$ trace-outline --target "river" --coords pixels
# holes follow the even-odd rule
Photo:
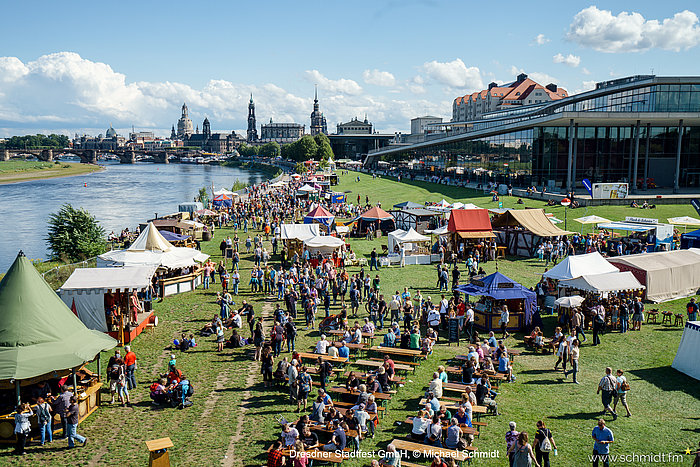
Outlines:
[[[90,174],[71,177],[37,180],[13,184],[0,185],[0,217],[2,224],[0,228],[0,272],[5,272],[12,263],[20,249],[31,259],[46,259],[49,254],[46,247],[47,221],[50,215],[55,212],[65,203],[86,209],[95,216],[108,234],[112,231],[119,233],[124,227],[135,228],[139,223],[158,215],[163,215],[176,212],[179,203],[192,201],[201,187],[225,188],[230,190],[236,179],[251,183],[258,183],[268,177],[260,172],[214,165],[137,163],[133,164],[120,164],[116,162],[102,162],[106,170]]]

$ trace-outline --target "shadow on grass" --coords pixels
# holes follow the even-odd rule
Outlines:
[[[654,332],[659,331],[672,331],[679,332],[683,330],[683,328],[675,327],[662,327],[658,328],[654,328],[653,330]]]
[[[674,392],[678,391],[683,392],[697,399],[700,399],[700,386],[688,376],[675,370],[669,366],[630,370],[627,372],[637,377],[652,384],[665,392]]]
[[[593,412],[584,412],[576,413],[564,414],[553,416],[549,416],[548,418],[554,419],[567,420],[571,419],[582,420],[598,420],[601,416],[602,411],[597,411]]]
[[[522,383],[522,384],[529,385],[557,385],[561,383],[564,378],[564,377],[563,373],[561,376],[561,380],[548,379],[540,380],[533,380]]]
[[[526,370],[520,371],[516,374],[547,374],[552,373],[553,370],[549,369],[532,369],[530,370]]]

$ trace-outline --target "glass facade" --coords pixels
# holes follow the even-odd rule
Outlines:
[[[600,84],[598,90],[558,101],[523,113],[521,108],[508,114],[504,111],[485,119],[450,126],[442,138],[459,135],[459,140],[441,143],[439,138],[428,145],[406,148],[380,156],[384,160],[420,175],[431,175],[464,181],[511,183],[515,186],[546,186],[556,188],[566,187],[570,139],[574,142],[572,177],[577,187],[581,187],[581,179],[588,178],[592,183],[636,180],[640,187],[646,174],[650,186],[673,187],[679,139],[678,126],[648,125],[643,118],[639,129],[639,145],[636,176],[632,174],[637,136],[636,120],[644,116],[629,116],[629,125],[620,125],[618,120],[615,125],[595,126],[586,123],[601,120],[593,115],[588,119],[584,112],[626,113],[647,112],[700,112],[700,84],[660,84],[654,76]],[[688,126],[687,122],[681,130],[679,187],[700,187],[700,126]],[[569,126],[543,126],[542,118],[563,112],[582,112],[573,120],[578,123],[571,138]],[[493,132],[499,127],[514,124],[524,129],[503,132],[494,136],[470,138],[468,134],[489,129]],[[646,119],[653,122],[656,116]]]

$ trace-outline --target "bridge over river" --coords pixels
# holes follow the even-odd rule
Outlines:
[[[18,157],[22,155],[30,154],[42,161],[52,162],[57,154],[73,154],[80,157],[82,163],[86,163],[97,164],[98,154],[112,154],[119,157],[120,163],[127,164],[134,164],[137,160],[137,156],[144,156],[153,160],[153,162],[167,164],[173,155],[178,162],[183,157],[190,155],[196,155],[196,153],[189,151],[160,151],[133,149],[127,149],[115,151],[101,151],[93,149],[72,149],[68,150],[46,149],[5,149],[0,151],[0,160],[7,161],[14,157]]]

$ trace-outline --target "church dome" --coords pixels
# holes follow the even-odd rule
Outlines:
[[[112,138],[117,136],[117,134],[116,129],[115,131],[110,123],[110,126],[108,130],[106,132],[106,138]]]

